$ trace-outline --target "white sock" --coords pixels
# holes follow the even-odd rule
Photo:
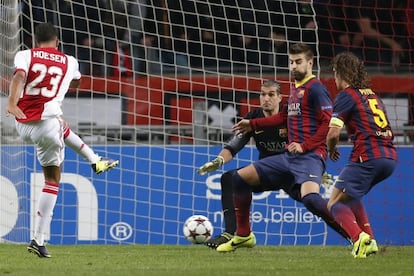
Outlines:
[[[93,150],[86,144],[84,142],[79,136],[70,130],[69,129],[69,134],[65,137],[64,141],[66,145],[79,154],[86,160],[93,164],[97,163],[101,158],[99,155],[95,154]]]
[[[49,231],[53,213],[53,210],[57,200],[58,191],[59,187],[57,183],[49,182],[45,181],[45,185],[40,196],[38,206],[38,210],[36,214],[35,225],[35,229],[34,238],[39,245],[44,246],[45,236]]]

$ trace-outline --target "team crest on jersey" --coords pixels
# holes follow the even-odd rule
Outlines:
[[[305,90],[306,89],[303,89],[299,90],[297,94],[297,98],[302,98],[304,96]]]
[[[287,128],[283,128],[279,129],[279,136],[282,137],[287,137],[287,132],[288,134]]]

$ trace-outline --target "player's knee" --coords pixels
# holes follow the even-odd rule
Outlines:
[[[232,180],[234,171],[225,171],[227,172],[223,173],[220,179],[221,186],[222,190],[227,187],[230,186],[232,186]]]
[[[333,201],[329,200],[327,204],[327,208],[330,213],[332,209],[332,208],[335,204]]]
[[[299,202],[302,202],[301,191],[301,186],[297,184],[292,185],[283,187],[282,188],[291,198]]]
[[[237,171],[235,171],[232,178],[233,186],[233,190],[236,192],[250,191],[250,185],[241,177]]]
[[[250,185],[256,185],[260,184],[260,177],[254,165],[250,165],[242,168],[237,171],[241,178],[243,178],[244,181]]]

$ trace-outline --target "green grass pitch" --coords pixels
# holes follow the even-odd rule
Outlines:
[[[169,245],[48,245],[48,250],[53,255],[51,259],[40,258],[26,251],[26,245],[6,244],[0,244],[0,275],[184,275],[304,275],[413,275],[414,246],[398,246],[380,247],[380,252],[365,259],[354,259],[350,253],[352,248],[344,246],[257,246],[251,249],[242,248],[230,253],[219,253],[202,245],[175,246]]]

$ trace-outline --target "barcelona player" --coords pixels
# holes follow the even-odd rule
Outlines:
[[[290,72],[296,82],[291,90],[289,99],[282,112],[269,117],[249,120],[243,119],[234,126],[233,130],[243,134],[251,131],[286,123],[288,127],[288,145],[285,153],[264,158],[236,171],[233,175],[233,196],[236,213],[237,227],[236,235],[230,241],[219,246],[216,251],[223,252],[229,252],[241,247],[253,247],[256,243],[255,237],[250,227],[250,219],[249,215],[252,197],[251,190],[258,185],[265,185],[271,183],[289,183],[290,189],[300,188],[300,198],[306,208],[314,214],[324,219],[328,224],[339,232],[341,228],[337,225],[327,209],[327,201],[320,196],[320,184],[325,168],[325,163],[327,156],[326,137],[328,130],[328,126],[332,113],[332,102],[326,87],[312,74],[313,60],[313,52],[308,45],[300,43],[292,45],[289,49]]]
[[[362,61],[352,53],[340,53],[333,60],[333,70],[336,86],[340,91],[334,101],[333,113],[329,125],[329,130],[326,138],[329,157],[334,161],[338,160],[339,156],[337,149],[341,128],[345,125],[349,136],[354,144],[348,164],[342,170],[336,182],[328,203],[328,208],[335,219],[350,236],[354,245],[352,253],[355,258],[364,258],[368,255],[379,251],[363,204],[360,199],[365,195],[377,184],[391,175],[395,169],[397,157],[396,149],[393,144],[393,135],[384,105],[376,93],[369,88],[369,78]]]

